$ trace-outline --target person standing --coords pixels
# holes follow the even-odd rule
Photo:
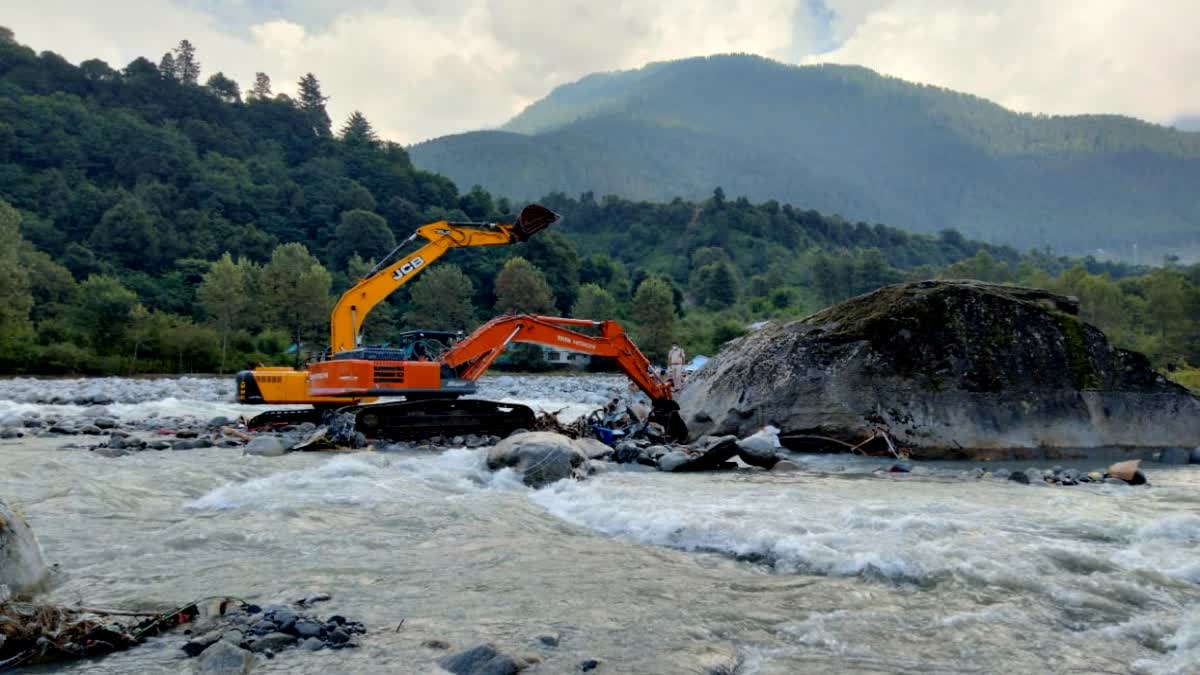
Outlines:
[[[671,384],[672,388],[677,391],[683,388],[685,375],[684,366],[685,352],[677,343],[673,343],[668,355],[668,380]]]

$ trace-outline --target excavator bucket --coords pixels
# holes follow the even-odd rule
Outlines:
[[[537,232],[547,227],[560,219],[559,215],[543,206],[536,204],[530,204],[521,211],[514,225],[513,232],[520,241],[524,241]]]

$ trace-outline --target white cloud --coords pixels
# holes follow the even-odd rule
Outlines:
[[[838,15],[827,29],[810,16],[810,0],[557,0],[359,0],[336,12],[321,3],[298,3],[286,14],[245,6],[233,12],[193,0],[182,4],[115,1],[99,3],[41,0],[8,7],[0,21],[14,29],[19,40],[36,48],[55,50],[75,62],[98,56],[118,68],[140,55],[155,60],[184,36],[197,45],[205,75],[221,70],[248,88],[256,70],[269,73],[278,91],[292,91],[301,74],[311,71],[322,81],[336,125],[355,109],[361,109],[385,137],[408,143],[446,133],[498,125],[554,87],[592,72],[637,67],[648,61],[741,50],[787,60],[829,41],[820,31],[830,30],[839,47],[819,60],[862,64],[903,78],[935,83],[978,94],[1019,109],[1050,112],[1124,112],[1163,122],[1187,110],[1184,104],[1200,102],[1197,68],[1200,45],[1190,34],[1200,22],[1200,3],[1190,0],[1137,3],[1132,0],[998,0],[990,3],[949,0],[825,0]]]
[[[963,2],[956,0],[826,0],[842,17],[834,28],[845,40],[838,49],[808,60],[860,64],[901,78],[931,83],[979,95],[1020,111],[1067,114],[1090,113],[1122,113],[1163,123],[1191,107],[1200,109],[1200,42],[1195,36],[1200,20],[1200,3],[1190,0],[1086,0]]]

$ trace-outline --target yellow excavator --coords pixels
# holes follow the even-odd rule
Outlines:
[[[439,221],[421,226],[340,297],[331,312],[329,350],[322,361],[353,359],[358,355],[371,360],[370,348],[362,348],[360,334],[366,317],[383,300],[426,268],[452,248],[500,246],[521,242],[557,221],[559,216],[541,205],[531,204],[523,209],[512,224]],[[373,395],[357,394],[323,394],[312,391],[309,369],[261,366],[236,374],[237,401],[247,404],[311,404],[319,411],[375,400]],[[309,411],[280,411],[278,416],[304,421],[314,416],[301,414]],[[419,238],[428,242],[411,253],[401,255],[400,251]],[[421,389],[437,389],[437,382],[430,382],[426,388],[419,382],[409,382],[414,394]]]
[[[367,315],[380,302],[452,248],[507,245],[523,241],[557,221],[559,216],[541,205],[527,205],[512,224],[461,223],[441,221],[422,226],[339,299],[331,314],[329,352],[302,370],[286,367],[260,367],[237,374],[237,399],[245,404],[310,404],[312,408],[265,411],[247,423],[253,429],[321,422],[328,410],[352,414],[355,429],[370,438],[397,438],[470,433],[504,435],[517,428],[532,428],[536,416],[527,405],[459,398],[476,392],[476,381],[511,343],[533,343],[610,359],[653,403],[650,420],[661,424],[669,437],[681,439],[687,435],[671,390],[616,322],[522,315],[497,317],[467,336],[435,331],[410,331],[401,335],[399,345],[373,347],[360,345],[360,332]],[[428,242],[411,254],[397,255],[400,250],[419,236]],[[380,396],[398,400],[375,403]],[[589,328],[585,334],[573,328]]]

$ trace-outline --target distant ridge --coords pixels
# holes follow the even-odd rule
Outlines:
[[[650,64],[637,70],[593,74],[557,88],[497,130],[451,135],[413,146],[410,153],[420,167],[444,174],[463,186],[476,184],[515,198],[537,197],[552,191],[611,193],[634,199],[701,198],[719,185],[729,194],[784,201],[860,220],[887,222],[925,233],[953,227],[970,236],[1021,247],[1049,247],[1074,253],[1103,249],[1126,258],[1136,242],[1144,250],[1200,243],[1200,135],[1116,115],[1047,116],[1015,113],[979,97],[884,76],[858,66],[790,66],[752,55],[724,55]]]

